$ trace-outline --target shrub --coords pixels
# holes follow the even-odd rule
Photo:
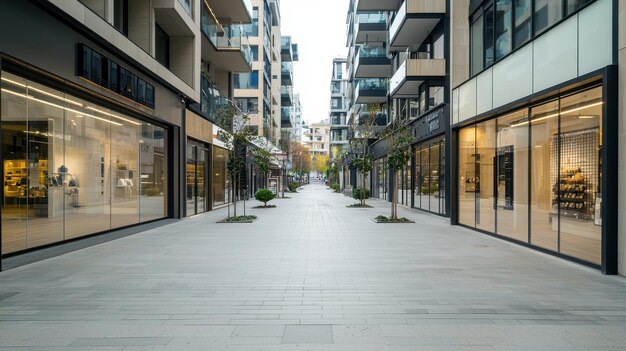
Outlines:
[[[341,192],[341,189],[339,184],[337,183],[335,183],[330,186],[331,190],[332,189],[337,193]]]
[[[264,206],[267,206],[267,202],[271,201],[272,200],[276,197],[274,193],[267,189],[260,189],[262,190],[258,190],[255,194],[255,199],[259,201],[264,203]]]
[[[149,196],[157,196],[161,194],[161,190],[157,188],[153,188],[151,189],[147,189],[146,191],[146,195]]]
[[[357,189],[353,189],[352,196],[353,198],[357,200],[361,200],[361,197],[363,196],[364,199],[369,199],[370,195],[370,191],[369,189],[365,189],[362,195],[362,192],[362,188],[355,188]]]
[[[290,192],[297,192],[297,188],[301,185],[299,183],[294,181],[295,182],[291,182],[288,184],[288,188]]]

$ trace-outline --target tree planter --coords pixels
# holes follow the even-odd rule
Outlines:
[[[216,223],[253,223],[257,218],[257,217],[253,215],[249,215],[247,216],[240,216],[228,218],[219,221]]]
[[[254,209],[264,209],[275,208],[278,206],[274,205],[261,206],[263,205],[259,206],[251,207]]]
[[[368,204],[363,205],[359,203],[355,203],[355,204],[348,205],[345,207],[350,208],[373,208],[373,206],[367,205]]]
[[[395,219],[391,219],[387,217],[383,216],[379,216],[377,217],[372,219],[373,222],[378,223],[390,223],[395,224],[416,223],[413,221],[403,217]]]

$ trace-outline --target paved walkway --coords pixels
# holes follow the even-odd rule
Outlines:
[[[403,208],[402,214],[415,220],[417,224],[374,224],[369,218],[389,212],[387,202],[371,200],[376,209],[349,209],[344,206],[354,201],[318,185],[310,185],[290,199],[277,200],[278,209],[248,210],[261,218],[254,224],[215,224],[226,215],[225,209],[6,272],[0,273],[0,348],[60,350],[484,350],[626,350],[626,278],[602,276],[599,272],[465,229],[448,225],[445,219]]]

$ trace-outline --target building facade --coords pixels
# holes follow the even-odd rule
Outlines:
[[[308,128],[304,134],[304,143],[308,148],[313,160],[318,156],[324,155],[328,156],[330,152],[330,125],[325,121],[321,121],[323,122],[313,123],[307,126]]]
[[[4,258],[95,235],[106,235],[115,230],[171,218],[182,218],[225,206],[233,200],[232,187],[227,170],[227,162],[232,153],[222,136],[223,131],[217,126],[221,111],[232,111],[235,115],[251,114],[259,108],[272,131],[269,140],[280,139],[281,81],[281,57],[280,16],[277,1],[258,1],[256,10],[248,0],[181,0],[162,2],[115,0],[39,0],[15,1],[1,0],[0,5],[0,28],[15,35],[0,36],[0,120],[2,151],[1,170],[5,184],[2,190],[1,263]],[[254,71],[260,71],[263,91],[275,90],[257,97],[235,94],[235,88],[254,85]],[[252,188],[255,172],[249,165],[241,180],[243,190]],[[274,79],[272,67],[278,67],[278,77]],[[261,134],[265,123],[259,123]]]
[[[330,127],[330,158],[334,160],[342,155],[344,148],[347,152],[349,127],[348,122],[348,114],[350,103],[348,99],[350,86],[349,76],[347,70],[347,60],[344,58],[337,58],[333,60],[333,65],[330,90],[331,90],[331,96],[329,117]]]
[[[451,222],[599,269],[606,274],[625,273],[623,238],[626,226],[619,222],[621,211],[619,196],[626,197],[620,189],[618,151],[626,151],[617,138],[624,135],[623,89],[618,82],[625,74],[618,68],[624,47],[624,36],[619,29],[619,14],[625,11],[613,0],[565,1],[560,0],[488,1],[362,1],[351,4],[348,20],[360,24],[348,33],[348,43],[357,41],[361,31],[368,42],[358,49],[349,48],[355,85],[354,89],[355,105],[362,96],[358,78],[383,72],[383,50],[390,61],[391,73],[387,90],[389,121],[404,121],[414,136],[411,163],[401,172],[392,175],[384,168],[386,147],[384,139],[371,143],[370,150],[376,158],[370,177],[373,196],[390,200],[395,196],[400,204],[451,217]],[[373,23],[385,17],[387,34],[378,36]],[[398,183],[398,194],[389,194],[391,177]],[[383,42],[379,57],[374,59],[378,37]]]

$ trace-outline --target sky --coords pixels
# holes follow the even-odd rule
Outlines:
[[[332,73],[332,60],[337,57],[343,57],[347,56],[346,39],[346,19],[348,7],[348,0],[280,0],[281,21],[281,35],[286,36],[291,36],[294,43],[299,45],[299,62],[294,62],[294,92],[300,93],[302,106],[303,120],[309,123],[314,123],[328,118],[330,102],[330,81]]]

